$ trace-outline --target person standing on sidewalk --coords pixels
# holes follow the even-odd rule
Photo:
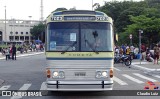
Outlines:
[[[153,49],[154,49],[154,64],[158,63],[156,64],[158,64],[159,54],[160,51],[158,46],[157,43]]]
[[[142,42],[141,48],[142,60],[145,60],[146,56],[146,47]]]
[[[12,60],[16,60],[16,48],[14,44],[13,43],[12,50]]]
[[[126,55],[130,55],[131,50],[129,45],[128,47],[127,45],[126,50]]]
[[[10,49],[8,48],[6,48],[5,52],[6,56],[6,60],[10,59],[10,52],[9,54]]]

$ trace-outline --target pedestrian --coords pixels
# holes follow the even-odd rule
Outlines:
[[[16,60],[16,48],[14,44],[12,47],[12,60]]]
[[[39,44],[37,42],[36,47],[36,51],[38,52],[40,48]]]
[[[158,64],[159,55],[159,51],[160,51],[158,46],[157,43],[153,49],[154,49],[154,64],[158,63],[156,64]]]
[[[126,55],[126,46],[122,44],[122,46],[121,46],[123,50],[123,55]]]
[[[12,47],[9,47],[10,58],[11,56],[12,58]]]
[[[146,56],[146,47],[143,43],[141,46],[142,59],[143,60],[145,60]]]
[[[119,52],[120,56],[124,56],[123,55],[124,52],[122,47],[121,46]]]
[[[116,57],[120,56],[119,55],[119,47],[117,46],[116,45],[115,52]]]
[[[10,49],[8,48],[6,48],[5,51],[6,56],[6,60],[10,59],[10,52],[9,54]]]
[[[2,48],[2,55],[5,55],[5,48]]]
[[[131,50],[129,46],[127,46],[126,49],[126,55],[130,55]]]

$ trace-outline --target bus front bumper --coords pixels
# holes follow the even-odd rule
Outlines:
[[[50,91],[101,91],[112,90],[113,86],[113,81],[48,81],[46,82],[47,88],[47,90]]]

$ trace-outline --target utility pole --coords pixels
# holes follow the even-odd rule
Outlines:
[[[6,39],[6,6],[4,6],[5,8],[5,27],[4,38],[4,42]]]
[[[11,17],[11,22],[10,20],[11,24],[11,33],[10,31],[11,37],[11,39],[10,42],[11,40],[14,41],[13,33],[12,29],[13,25],[12,15]],[[12,40],[12,38],[13,38],[13,39]]]
[[[143,33],[143,30],[139,30],[139,48],[140,60],[140,65],[141,63],[142,56],[141,51],[141,33]]]
[[[41,11],[41,16],[40,20],[42,23],[43,19],[43,0],[41,0],[41,7],[40,5]]]
[[[30,18],[29,27],[29,45],[31,41],[31,32],[30,34],[31,30],[30,32],[31,26],[31,20],[32,16],[27,16]]]
[[[93,0],[92,1],[92,12],[93,10]]]
[[[129,37],[130,39],[130,46],[132,46],[132,35],[131,33]]]

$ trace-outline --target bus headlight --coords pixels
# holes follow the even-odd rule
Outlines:
[[[65,76],[63,71],[60,71],[59,74],[59,78],[64,78]]]
[[[103,77],[107,77],[107,72],[105,71],[103,71],[102,74]]]
[[[53,71],[53,75],[54,79],[56,77],[58,77],[58,75],[59,75],[57,71],[55,71],[54,73]]]
[[[97,71],[96,74],[96,78],[101,78],[102,74],[101,71]]]
[[[53,78],[65,78],[65,73],[62,71],[54,71],[53,74]]]
[[[109,75],[107,75],[107,71],[97,71],[96,74],[96,78],[105,78]]]

